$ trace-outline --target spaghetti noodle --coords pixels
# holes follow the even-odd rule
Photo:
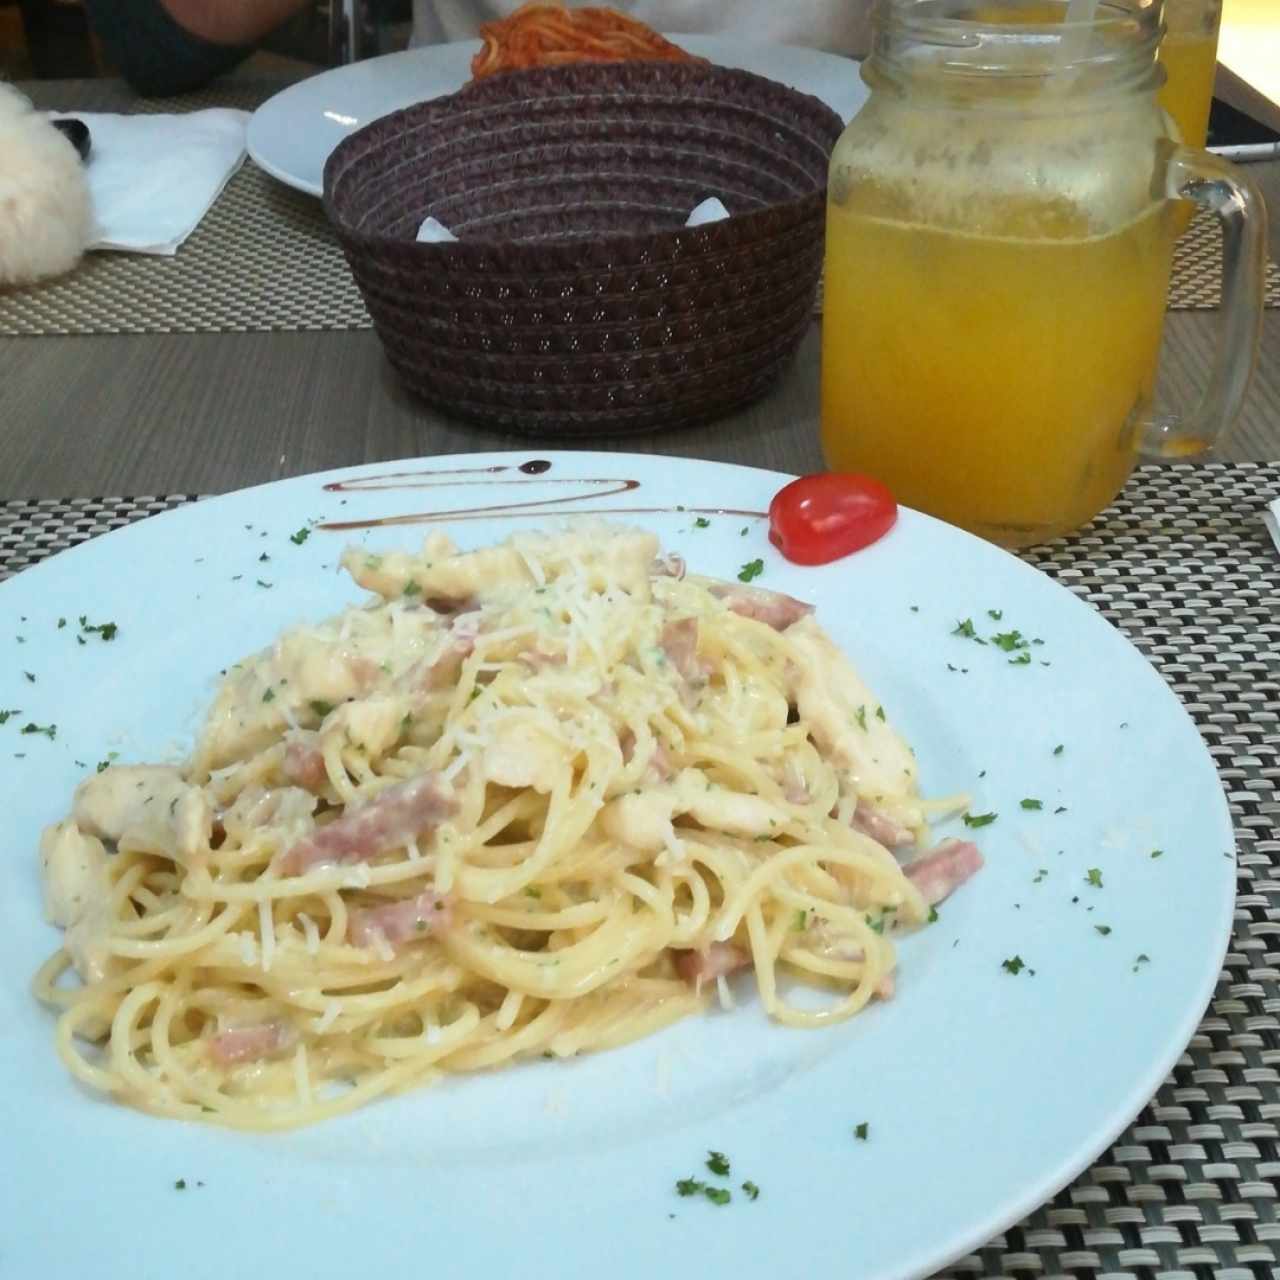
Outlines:
[[[567,8],[562,4],[530,0],[505,19],[480,24],[482,47],[471,62],[472,77],[477,80],[504,71],[590,62],[615,62],[645,60],[701,62],[639,21],[608,7]]]
[[[347,551],[343,564],[374,598],[318,625],[297,627],[226,674],[193,754],[183,766],[111,766],[80,784],[69,817],[45,830],[41,843],[47,916],[66,930],[63,945],[35,977],[37,997],[58,1010],[57,1051],[77,1079],[151,1113],[267,1130],[314,1122],[441,1075],[621,1045],[703,1008],[735,969],[752,969],[764,1009],[791,1027],[831,1024],[892,993],[895,930],[913,925],[982,863],[972,844],[947,840],[930,849],[914,758],[879,704],[799,600],[685,573],[648,532],[602,525],[561,535],[519,534],[503,544],[465,553],[434,532],[418,554]]]

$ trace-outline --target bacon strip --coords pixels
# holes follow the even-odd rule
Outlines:
[[[282,771],[288,782],[314,794],[322,790],[327,782],[327,773],[323,753],[317,744],[318,736],[311,732],[292,739],[286,745]]]
[[[714,581],[707,584],[710,593],[723,601],[730,611],[763,623],[780,632],[814,611],[814,606],[783,593],[742,585]]]
[[[944,900],[957,888],[973,876],[984,864],[981,853],[972,842],[949,838],[941,842],[925,856],[903,867],[906,875],[918,888],[927,904],[932,906]]]
[[[436,773],[427,773],[416,778],[388,787],[362,808],[346,812],[343,816],[292,845],[280,861],[279,870],[283,875],[300,875],[318,865],[367,861],[386,849],[402,844],[426,831],[432,830],[456,810],[456,802]]]
[[[229,1066],[276,1056],[288,1051],[297,1041],[296,1031],[286,1022],[278,1020],[259,1025],[229,1029],[215,1034],[209,1042],[210,1055],[220,1066]]]
[[[685,981],[699,990],[705,982],[712,982],[748,966],[752,963],[749,954],[741,948],[731,943],[712,942],[705,951],[691,950],[674,950],[673,954],[676,971]]]
[[[697,660],[698,620],[693,616],[666,623],[662,630],[660,642],[662,650],[683,679],[689,681],[700,680],[705,676]]]
[[[449,900],[430,889],[413,898],[373,908],[351,910],[348,923],[348,941],[357,946],[365,946],[374,942],[379,936],[392,946],[437,934],[447,929],[451,923],[451,912]]]

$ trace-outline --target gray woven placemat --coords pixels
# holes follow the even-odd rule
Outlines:
[[[93,253],[68,277],[21,289],[0,289],[0,336],[97,334],[338,330],[370,328],[370,319],[318,200],[286,188],[248,161],[174,258],[112,253]],[[1219,232],[1210,218],[1198,218],[1178,246],[1169,304],[1174,309],[1209,309],[1219,305]],[[263,89],[230,86],[175,101],[155,100],[139,104],[140,110],[189,110],[211,105],[253,107],[262,99]],[[1280,267],[1268,266],[1267,306],[1280,306]]]
[[[1280,463],[1142,466],[1117,502],[1077,537],[1024,553],[1025,558],[1091,604],[1128,635],[1160,672],[1194,717],[1226,788],[1236,830],[1238,889],[1234,934],[1211,1005],[1175,1069],[1140,1115],[1093,1167],[1029,1217],[942,1273],[946,1280],[1134,1277],[1138,1280],[1275,1280],[1280,1271],[1280,835],[1280,557],[1260,521],[1263,505],[1280,495]],[[0,579],[87,537],[195,499],[170,497],[0,502]]]

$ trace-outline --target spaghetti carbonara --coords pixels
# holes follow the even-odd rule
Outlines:
[[[932,906],[982,865],[973,845],[952,839],[930,847],[913,755],[878,702],[802,603],[782,594],[691,575],[646,532],[603,525],[554,536],[530,533],[469,553],[434,532],[417,554],[346,551],[343,565],[374,598],[316,626],[299,627],[226,673],[193,754],[183,766],[110,766],[79,785],[69,817],[44,831],[40,849],[48,919],[65,929],[63,946],[36,975],[36,995],[59,1010],[57,1051],[78,1080],[150,1112],[262,1130],[313,1122],[448,1073],[474,1071],[537,1055],[562,1058],[631,1041],[730,995],[727,976],[750,968],[763,1006],[780,1023],[802,1027],[833,1023],[894,992],[894,931],[924,922]]]

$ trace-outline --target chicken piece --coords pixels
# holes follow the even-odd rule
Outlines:
[[[390,751],[398,742],[407,717],[411,715],[415,704],[412,698],[400,694],[370,697],[342,704],[334,709],[325,720],[320,731],[322,740],[332,735],[341,735],[347,744],[363,752],[372,759],[379,759]]]
[[[208,850],[212,832],[212,809],[202,789],[184,781],[178,769],[167,765],[114,766],[85,779],[76,789],[71,816],[81,831],[124,847],[162,854],[182,863]]]
[[[339,818],[293,844],[279,861],[280,873],[287,876],[300,875],[319,865],[368,861],[378,854],[434,829],[456,811],[456,801],[435,773],[427,773],[405,782],[388,786],[361,808],[348,810]]]
[[[73,821],[65,820],[45,828],[39,841],[45,916],[50,923],[63,928],[71,926],[87,912],[91,903],[101,900],[107,893],[107,856],[102,841],[90,835],[85,835]]]
[[[297,839],[312,829],[317,797],[307,790],[296,786],[266,789],[257,785],[252,785],[241,792],[232,805],[222,814],[221,821],[227,836],[241,843],[269,828],[285,835],[288,840]]]
[[[657,852],[675,843],[673,820],[679,801],[672,786],[662,786],[616,798],[605,806],[600,816],[604,832],[616,842],[643,852]]]
[[[274,743],[289,723],[288,714],[318,704],[336,705],[370,692],[383,676],[381,665],[391,644],[390,632],[384,637],[364,637],[359,644],[333,635],[302,629],[287,632],[276,645],[233,669],[221,685],[196,748],[196,768],[203,773],[253,755]]]
[[[451,925],[451,908],[449,900],[431,889],[412,898],[372,908],[351,910],[348,922],[348,940],[354,946],[368,946],[379,937],[394,948],[404,943],[435,935],[446,930]]]
[[[484,778],[499,785],[514,788],[529,788],[544,794],[550,793],[569,767],[573,753],[566,743],[540,724],[530,720],[511,717],[497,722],[493,727],[493,738],[484,748],[481,768]]]
[[[790,627],[787,634],[794,647],[796,662],[792,691],[800,717],[820,751],[849,776],[859,794],[873,800],[882,811],[886,809],[885,799],[915,793],[917,772],[915,759],[906,743],[877,711],[880,704],[833,642],[812,618],[804,618]],[[907,815],[889,812],[889,816],[898,821]]]
[[[903,868],[905,874],[918,888],[927,905],[933,906],[941,902],[982,868],[984,861],[980,852],[973,843],[952,838],[940,842],[933,850]]]
[[[673,782],[617,798],[607,805],[601,815],[606,833],[617,842],[642,851],[653,852],[672,846],[676,838],[673,818],[686,813],[706,829],[740,837],[771,835],[783,828],[789,816],[784,810],[759,796],[734,792],[726,788],[710,784],[699,770],[685,769]]]
[[[348,547],[341,556],[341,564],[359,585],[390,600],[402,597],[408,592],[413,596],[454,602],[475,601],[502,589],[532,583],[533,577],[527,564],[518,552],[508,544],[462,553],[444,533],[434,532],[427,536],[420,552],[415,554],[396,551],[373,553],[364,548]]]

